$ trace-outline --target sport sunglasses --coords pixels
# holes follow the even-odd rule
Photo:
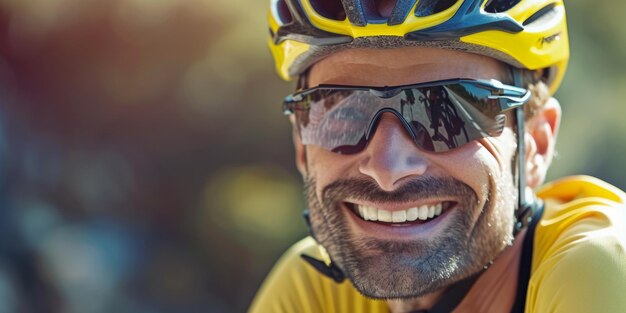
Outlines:
[[[339,154],[354,154],[362,151],[373,136],[381,116],[385,113],[391,113],[398,117],[402,124],[419,148],[432,152],[443,152],[452,150],[474,140],[487,137],[500,136],[507,120],[504,112],[523,105],[530,99],[531,93],[525,89],[504,84],[496,80],[451,79],[407,85],[388,87],[375,87],[332,85],[321,85],[295,93],[286,97],[283,104],[283,108],[286,115],[294,114],[303,145],[315,145]]]

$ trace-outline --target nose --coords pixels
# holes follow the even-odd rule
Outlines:
[[[364,151],[364,157],[359,165],[360,172],[374,179],[383,190],[391,191],[398,187],[399,183],[404,180],[413,176],[423,175],[428,169],[429,163],[423,152],[418,149],[412,138],[398,118],[398,117],[391,113],[385,113],[381,115],[377,128],[374,131],[374,135],[370,139],[367,147]]]

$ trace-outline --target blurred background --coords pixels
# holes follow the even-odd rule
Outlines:
[[[190,0],[0,0],[0,312],[244,312],[260,283],[280,254],[291,244],[307,233],[300,216],[303,203],[300,178],[293,165],[289,123],[280,110],[281,98],[294,87],[277,79],[266,43],[266,1]],[[626,112],[626,28],[622,27],[626,2],[617,0],[575,1],[567,3],[572,56],[568,74],[558,95],[565,110],[557,156],[549,179],[572,174],[591,174],[622,188],[626,188],[626,123],[622,122]]]

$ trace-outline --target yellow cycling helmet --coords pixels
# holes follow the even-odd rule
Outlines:
[[[550,88],[551,93],[555,92],[563,77],[569,56],[569,49],[563,0],[390,0],[395,3],[389,16],[382,16],[377,8],[381,1],[371,0],[272,0],[269,15],[270,36],[269,43],[279,75],[287,81],[300,75],[311,65],[331,53],[345,49],[362,47],[377,48],[389,48],[409,46],[425,46],[466,51],[492,57],[518,68],[533,70],[543,70],[543,78]]]

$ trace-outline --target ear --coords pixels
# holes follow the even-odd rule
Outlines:
[[[554,156],[556,139],[561,117],[561,108],[559,102],[554,98],[550,98],[544,106],[537,110],[536,114],[526,122],[526,134],[525,138],[526,154],[526,178],[528,186],[532,188],[537,187],[543,183],[548,169]]]
[[[307,177],[307,164],[306,151],[305,147],[302,143],[298,128],[296,124],[295,118],[292,114],[289,118],[292,126],[292,137],[294,145],[295,151],[295,160],[296,166],[299,171],[303,177]]]

